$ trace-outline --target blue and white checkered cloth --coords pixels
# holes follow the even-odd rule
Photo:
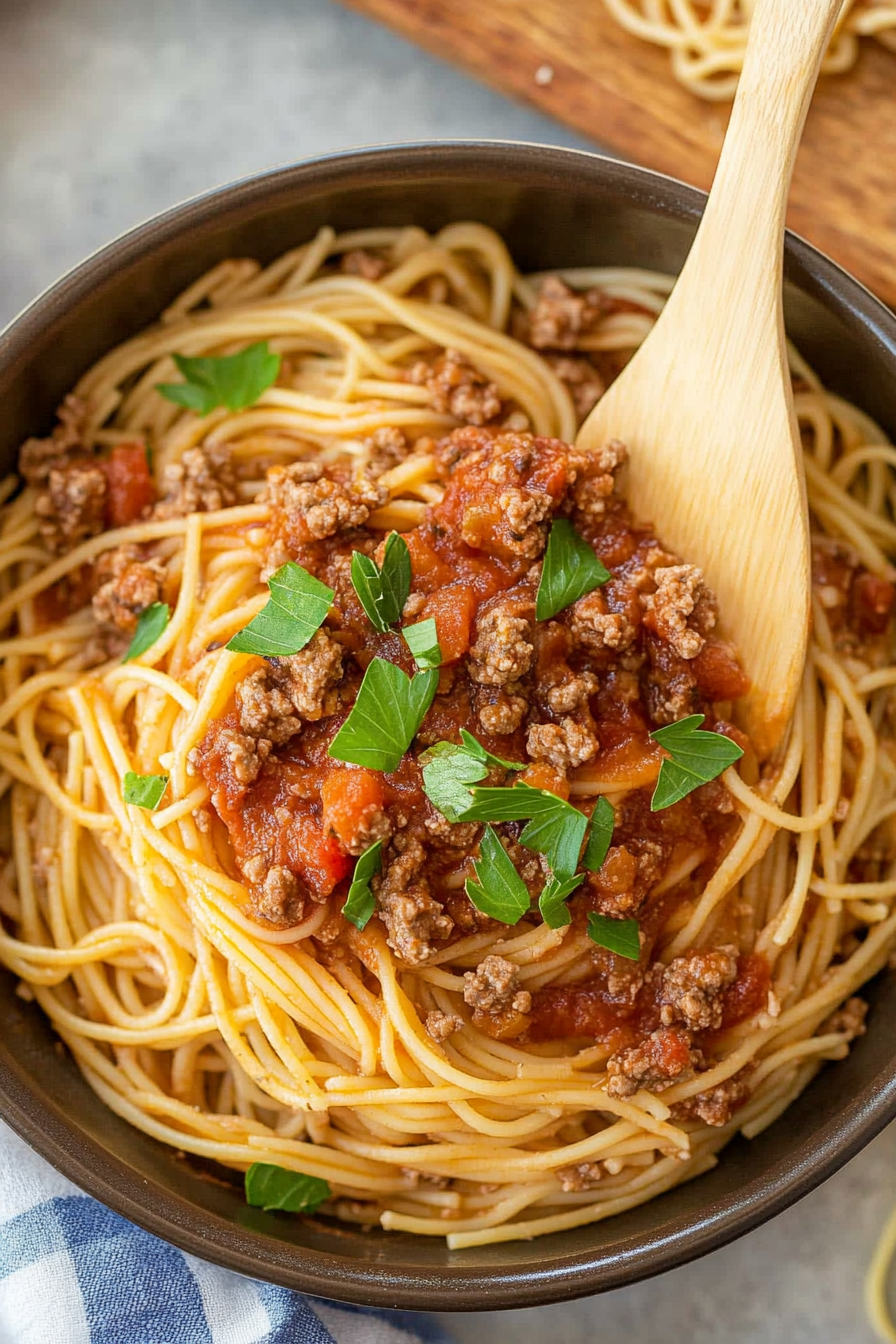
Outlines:
[[[422,1315],[345,1307],[253,1280],[204,1262],[163,1242],[86,1196],[27,1147],[8,1127],[0,1123],[0,1344],[422,1344],[450,1344],[434,1320]]]

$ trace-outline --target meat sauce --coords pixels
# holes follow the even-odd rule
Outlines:
[[[326,752],[353,704],[363,672],[373,657],[387,658],[412,674],[413,663],[403,638],[374,631],[346,577],[354,549],[380,556],[384,533],[357,525],[291,549],[291,557],[334,589],[336,602],[324,630],[341,647],[343,658],[337,708],[268,753],[254,779],[237,778],[230,744],[241,729],[236,705],[211,726],[193,761],[209,786],[238,870],[258,854],[292,871],[311,900],[328,901],[334,917],[344,903],[363,817],[382,821],[384,875],[420,841],[424,857],[408,890],[425,890],[453,920],[453,931],[429,948],[431,952],[490,922],[472,908],[462,890],[480,828],[446,823],[424,794],[420,754],[437,740],[458,741],[463,726],[496,756],[530,763],[522,779],[566,797],[575,778],[556,760],[531,758],[526,737],[533,724],[560,724],[569,717],[596,742],[584,772],[593,778],[637,783],[617,804],[616,828],[607,861],[569,901],[574,920],[583,924],[589,911],[637,916],[646,941],[642,964],[668,916],[698,893],[738,828],[725,789],[717,782],[703,786],[674,806],[653,814],[648,804],[663,754],[648,735],[661,724],[697,711],[714,727],[750,744],[718,714],[749,685],[729,645],[713,633],[715,615],[709,598],[688,623],[700,634],[698,655],[687,660],[666,641],[643,596],[653,591],[655,569],[676,563],[647,526],[635,525],[613,489],[613,471],[555,440],[469,427],[417,448],[435,456],[446,494],[406,537],[414,576],[405,621],[434,618],[444,659],[438,692],[412,748],[394,774],[367,771],[335,761]],[[639,988],[630,977],[638,968],[595,946],[593,975],[588,982],[537,992],[524,1027],[530,1039],[583,1036],[621,1045],[651,1030],[658,1017],[648,978]],[[550,622],[534,622],[534,602],[547,530],[553,516],[567,516],[612,573],[591,613],[575,604]],[[768,972],[755,959],[745,958],[725,996],[725,1023],[740,1020],[767,990]],[[525,651],[513,676],[502,682],[508,620]],[[296,536],[295,520],[280,517],[273,501],[270,546]],[[512,706],[499,731],[489,731],[488,709]],[[689,854],[680,877],[658,898],[651,895]],[[512,841],[522,828],[508,823],[499,829]],[[250,902],[255,918],[276,918]],[[580,805],[589,814],[595,799],[583,796]],[[490,783],[512,782],[498,771]]]

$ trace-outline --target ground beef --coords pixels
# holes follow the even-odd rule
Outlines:
[[[606,391],[606,384],[600,373],[586,356],[558,355],[550,355],[546,358],[557,376],[566,386],[572,398],[578,419],[581,423]]]
[[[592,523],[605,516],[608,500],[616,493],[618,473],[628,460],[628,451],[624,443],[617,439],[611,439],[591,455],[588,471],[577,478],[572,490],[572,498],[575,512],[584,520]]]
[[[528,599],[503,594],[480,607],[468,664],[469,675],[474,681],[484,685],[501,687],[517,681],[529,671],[534,657],[534,647],[532,643],[532,619],[535,605]]]
[[[66,465],[50,467],[47,478],[47,489],[39,494],[35,503],[35,511],[40,521],[39,528],[40,534],[48,550],[55,555],[66,554],[86,539],[97,535],[104,530],[107,477],[100,466],[87,463],[73,462]]]
[[[248,786],[256,780],[271,751],[272,743],[266,739],[258,739],[238,732],[234,729],[227,727],[219,730],[218,743],[222,756],[227,762],[231,774],[238,784]],[[200,748],[193,748],[189,754],[188,763],[190,773],[195,774],[202,769],[202,752]]]
[[[630,648],[634,642],[637,634],[637,626],[624,611],[610,611],[605,593],[600,588],[576,601],[568,611],[569,627],[574,640],[586,649],[595,652],[610,650],[620,653]]]
[[[694,951],[674,959],[666,968],[663,975],[660,997],[662,1022],[668,1026],[677,1021],[694,1031],[720,1028],[722,1021],[722,991],[735,981],[737,973],[737,949],[733,947]]]
[[[426,851],[417,839],[398,836],[395,842],[396,849],[402,848],[381,874],[373,878],[371,884],[377,899],[378,913],[386,928],[388,944],[400,959],[411,965],[422,965],[435,953],[433,943],[447,939],[453,928],[453,921],[430,895],[428,882],[419,876],[426,862]]]
[[[367,521],[371,511],[386,502],[388,491],[362,475],[350,483],[334,480],[324,476],[322,467],[317,463],[299,462],[290,465],[273,467],[268,471],[266,491],[262,497],[270,502],[275,520],[295,547],[329,537],[345,529],[359,527]]]
[[[528,1012],[531,1006],[531,993],[518,989],[518,969],[515,964],[497,955],[487,955],[474,971],[465,973],[464,1001],[471,1007],[482,1012],[500,1013],[510,1008],[523,1013]]]
[[[646,838],[632,837],[623,845],[611,846],[598,873],[589,875],[586,882],[595,899],[597,909],[604,914],[621,917],[636,916],[640,910],[647,894],[663,871],[666,855],[662,846]]]
[[[139,616],[154,603],[161,601],[165,567],[157,558],[146,559],[135,546],[122,546],[101,554],[96,565],[94,575],[97,587],[92,600],[94,618],[100,626],[131,633],[135,630]]]
[[[251,673],[237,685],[236,696],[242,731],[248,735],[281,745],[300,730],[303,720],[314,722],[335,712],[338,704],[337,688],[342,672],[342,648],[322,630],[317,630],[306,648],[294,655],[270,659],[266,666]]]
[[[187,450],[178,462],[168,464],[164,471],[161,484],[161,497],[154,507],[153,516],[164,519],[184,517],[192,513],[217,511],[235,505],[239,497],[230,447],[223,445],[203,445]]]
[[[702,571],[695,565],[684,564],[655,569],[653,577],[656,583],[656,593],[643,595],[641,599],[645,612],[653,618],[646,621],[679,657],[688,660],[695,658],[704,647],[705,641],[701,633],[687,623],[700,606],[700,623],[705,631],[715,624],[714,600],[705,588]]]
[[[550,708],[555,714],[569,714],[588,707],[590,697],[595,694],[598,688],[598,679],[593,673],[586,673],[579,675],[573,674],[567,670],[567,674],[563,680],[551,686],[547,692],[547,701]]]
[[[826,1035],[831,1033],[844,1034],[850,1042],[865,1032],[865,1020],[868,1010],[868,1003],[857,995],[849,999],[825,1021],[819,1029],[818,1035]]]
[[[384,259],[365,249],[360,248],[347,251],[340,259],[340,271],[344,274],[357,276],[363,279],[375,282],[381,278],[388,269],[387,263]]]
[[[714,1087],[676,1104],[672,1108],[672,1119],[677,1120],[699,1120],[708,1125],[719,1128],[729,1122],[734,1111],[748,1099],[751,1092],[742,1070],[738,1075],[724,1081]]]
[[[545,531],[540,525],[549,517],[553,506],[552,498],[546,493],[509,486],[498,495],[497,504],[503,518],[504,548],[509,553],[527,559],[536,559],[543,551],[545,544]]]
[[[460,1016],[446,1014],[437,1009],[427,1013],[424,1024],[427,1034],[433,1039],[441,1043],[463,1027],[463,1020]]]
[[[581,293],[574,291],[557,276],[548,276],[541,283],[536,303],[529,315],[528,342],[537,350],[576,350],[580,335],[592,330],[607,310],[600,291],[592,290]]]
[[[502,405],[496,385],[478,370],[457,350],[447,349],[431,364],[426,361],[419,361],[406,373],[409,382],[427,387],[432,408],[441,413],[447,413],[466,423],[481,426],[496,418],[501,413]]]
[[[251,902],[248,913],[254,918],[264,920],[279,927],[288,927],[302,919],[306,908],[306,892],[295,875],[286,867],[279,865],[268,866],[268,861],[263,855],[256,855],[243,864],[243,874],[251,889]]]
[[[532,759],[545,761],[561,773],[585,763],[596,754],[599,744],[593,732],[572,718],[566,716],[557,724],[533,724],[527,731],[527,752]]]
[[[236,689],[236,700],[241,729],[249,737],[266,740],[275,745],[282,745],[301,729],[302,724],[288,695],[274,681],[270,667],[264,667],[252,672],[239,683]]]
[[[594,1188],[601,1180],[603,1174],[600,1162],[585,1162],[556,1169],[556,1175],[564,1192],[581,1192]]]
[[[24,443],[19,453],[19,472],[28,485],[39,488],[47,485],[51,468],[66,468],[74,456],[86,455],[87,451],[84,442],[84,423],[86,416],[86,404],[78,397],[69,394],[57,412],[57,424],[49,438],[43,439],[31,438]]]
[[[335,712],[338,703],[336,690],[342,674],[342,647],[323,630],[319,629],[305,648],[293,655],[270,660],[270,671],[274,682],[285,690],[299,715],[307,721],[314,722]]]
[[[404,432],[393,426],[383,426],[376,430],[364,441],[367,451],[366,470],[374,479],[403,462],[410,452],[410,446]]]
[[[519,693],[520,688],[516,682],[510,682],[503,689],[499,690],[486,700],[482,694],[478,698],[478,716],[481,727],[487,733],[499,736],[510,735],[518,730],[528,710],[528,702],[525,696]]]
[[[619,1049],[607,1062],[607,1092],[611,1097],[624,1098],[632,1096],[642,1088],[655,1093],[659,1093],[689,1074],[700,1058],[692,1049],[690,1033],[679,1026],[664,1026],[654,1031],[640,1045]]]

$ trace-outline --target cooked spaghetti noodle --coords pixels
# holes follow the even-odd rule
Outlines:
[[[755,0],[603,0],[614,20],[635,36],[669,50],[673,76],[689,91],[707,100],[728,101],[733,98],[742,65]],[[851,69],[859,58],[861,37],[873,37],[886,46],[896,51],[896,4],[891,0],[845,0],[821,72],[835,75]]]
[[[814,627],[799,702],[780,754],[758,771],[753,757],[657,818],[684,817],[674,837],[645,810],[662,755],[643,731],[598,731],[588,763],[564,770],[562,755],[531,764],[527,776],[589,808],[602,793],[631,832],[570,902],[571,924],[549,929],[534,909],[513,928],[464,909],[470,835],[403,925],[386,898],[426,799],[392,818],[394,853],[377,886],[379,913],[358,933],[341,916],[351,862],[320,818],[326,770],[305,742],[331,740],[332,703],[278,735],[263,767],[247,725],[247,677],[268,677],[262,660],[223,647],[265,604],[267,575],[287,558],[328,554],[336,574],[352,546],[372,549],[390,528],[411,537],[416,594],[423,535],[471,565],[471,548],[433,527],[457,477],[504,436],[535,466],[575,438],[577,420],[649,328],[672,282],[647,272],[599,269],[524,279],[490,229],[459,223],[430,238],[419,229],[328,230],[264,268],[250,260],[225,261],[186,290],[155,326],[111,352],[82,378],[53,438],[23,449],[24,492],[7,480],[0,529],[2,846],[0,957],[50,1019],[89,1083],[114,1112],[162,1143],[240,1171],[262,1161],[329,1182],[325,1214],[446,1238],[453,1249],[534,1236],[607,1218],[709,1169],[732,1134],[759,1135],[862,1028],[857,989],[885,966],[896,941],[893,571],[896,450],[865,414],[827,391],[794,351],[792,361],[816,548]],[[263,339],[283,358],[278,379],[248,409],[197,415],[155,390],[177,377],[172,356],[227,356]],[[297,521],[269,478],[345,498],[362,469],[367,504],[348,519],[348,543],[324,524],[308,544],[308,495]],[[499,756],[519,760],[525,733],[506,681],[500,690],[470,683],[481,718],[466,720]],[[640,967],[589,942],[583,913],[629,908],[642,920]],[[693,614],[678,629],[721,658],[724,676],[702,703],[721,731],[738,673],[722,641],[695,633]],[[122,662],[136,612],[164,596],[172,617],[148,651]],[[122,802],[124,775],[165,771],[170,781],[157,811]],[[261,880],[299,814],[315,829],[305,865],[280,855],[274,892]],[[614,505],[593,534],[613,570],[604,519],[652,551],[646,581],[669,558]],[[671,1036],[687,1045],[683,1062],[634,1067],[638,1049]],[[83,522],[94,463],[107,464],[106,524]],[[688,648],[669,654],[654,723],[667,721]],[[670,968],[691,972],[706,953],[719,974],[684,983],[689,997],[662,1000]],[[429,552],[430,581],[412,609],[418,614],[458,577]],[[331,867],[314,900],[300,897],[289,863],[311,884],[315,864]],[[442,722],[423,742],[456,736],[450,676]],[[605,678],[637,697],[638,660]],[[137,472],[134,443],[152,449],[152,483]],[[251,869],[252,825],[262,829],[268,859]],[[331,613],[323,638],[357,650]],[[505,826],[505,844],[525,875],[525,850]],[[581,674],[577,694],[599,698],[598,677]],[[514,1001],[481,969],[506,971]],[[254,792],[268,779],[280,790],[274,804]],[[432,905],[428,942],[413,920]],[[455,627],[437,620],[444,655]],[[464,416],[499,426],[458,430]]]

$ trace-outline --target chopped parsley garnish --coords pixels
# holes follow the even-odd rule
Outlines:
[[[329,754],[333,759],[391,773],[396,769],[419,729],[438,687],[439,673],[436,669],[420,672],[410,679],[398,665],[377,657],[372,660],[365,673],[355,704],[330,745]]]
[[[270,657],[293,655],[303,649],[324,621],[334,597],[332,590],[297,564],[289,560],[268,579],[270,597],[267,603],[246,627],[231,638],[225,647],[229,650]]]
[[[545,924],[552,929],[563,927],[571,923],[571,917],[565,901],[581,884],[585,878],[585,874],[577,874],[561,880],[555,876],[551,877],[543,889],[539,898],[539,909]]]
[[[414,658],[418,668],[422,670],[437,668],[441,665],[442,656],[437,634],[436,622],[432,617],[413,625],[404,627],[401,632]]]
[[[594,943],[630,960],[638,961],[640,957],[640,943],[638,922],[634,919],[617,919],[598,913],[590,913],[588,917],[588,936]]]
[[[125,803],[137,806],[153,812],[158,806],[168,784],[169,775],[142,775],[129,771],[124,776],[122,788],[122,798]]]
[[[378,840],[362,853],[357,860],[347,898],[341,913],[360,930],[363,930],[376,909],[376,902],[370,887],[370,881],[373,875],[381,870],[381,860],[382,840]]]
[[[251,345],[231,356],[195,358],[174,354],[174,362],[186,381],[179,383],[157,384],[156,388],[166,399],[204,416],[221,405],[235,413],[252,406],[267,388],[274,383],[279,373],[281,361],[280,355],[269,351],[267,340]]]
[[[568,520],[556,519],[552,525],[544,557],[541,579],[537,593],[535,614],[538,621],[548,620],[580,598],[606,583],[611,575],[586,540],[578,534]]]
[[[410,591],[411,581],[411,567],[410,554],[406,541],[398,533],[392,532],[386,540],[381,568],[371,557],[359,551],[353,552],[351,567],[352,584],[364,610],[375,629],[381,633],[386,633],[391,625],[399,620]]]
[[[481,839],[479,858],[473,863],[477,881],[467,879],[465,889],[467,896],[477,910],[508,925],[515,925],[530,908],[530,895],[526,886],[492,827],[487,825]]]
[[[695,714],[653,732],[650,736],[670,755],[663,759],[651,804],[651,811],[661,810],[678,802],[701,785],[714,779],[743,755],[743,750],[732,740],[716,732],[700,730],[706,716]]]
[[[475,820],[493,822],[528,819],[528,824],[520,835],[520,843],[544,854],[553,873],[561,879],[571,876],[576,870],[588,821],[581,811],[549,792],[516,782],[511,788],[473,787],[472,804],[462,817],[465,822]]]
[[[473,803],[469,787],[486,778],[490,766],[511,770],[525,769],[522,763],[510,762],[490,754],[466,729],[461,729],[462,746],[445,741],[437,743],[418,759],[423,766],[423,780],[424,792],[437,809],[451,822],[459,822]]]
[[[245,1173],[245,1195],[247,1204],[269,1210],[314,1214],[332,1192],[329,1183],[324,1179],[291,1171],[277,1165],[264,1163],[253,1163]]]
[[[612,839],[615,821],[614,809],[606,797],[599,795],[591,817],[591,827],[587,845],[582,860],[583,866],[590,871],[598,872],[604,862]]]
[[[143,611],[139,617],[134,635],[122,661],[128,662],[137,658],[149,649],[156,641],[167,627],[170,617],[170,610],[167,604],[155,602]]]

